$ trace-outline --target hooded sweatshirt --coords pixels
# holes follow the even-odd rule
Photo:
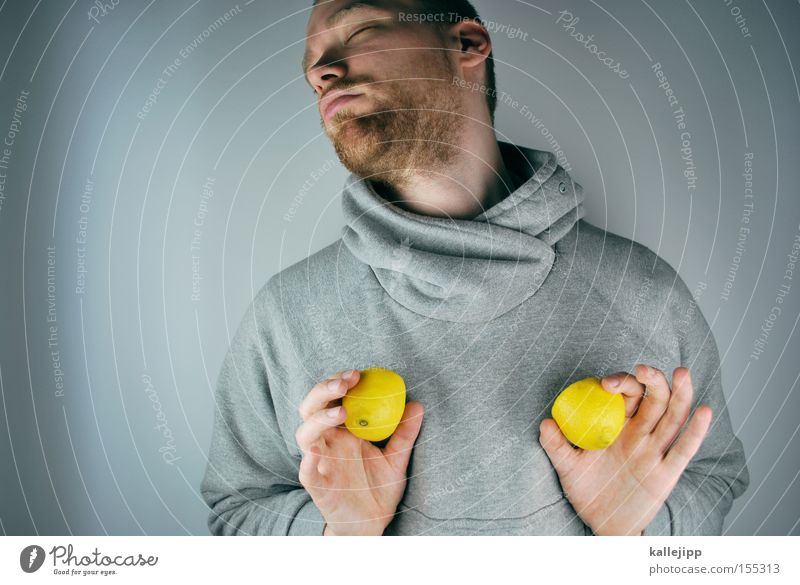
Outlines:
[[[670,495],[646,529],[645,535],[721,535],[724,517],[750,482],[742,444],[733,432],[721,384],[719,354],[712,334],[690,291],[671,266],[647,248],[585,222],[582,191],[550,153],[499,142],[505,165],[521,182],[506,198],[471,220],[429,217],[407,211],[382,198],[369,182],[351,174],[341,195],[346,222],[341,239],[271,277],[249,306],[225,356],[217,382],[215,419],[208,465],[200,490],[210,509],[208,522],[211,534],[321,535],[326,520],[297,477],[302,456],[294,434],[303,421],[297,409],[313,385],[340,370],[378,366],[396,370],[406,380],[407,400],[420,400],[426,411],[409,463],[407,488],[384,535],[592,535],[575,511],[539,441],[539,423],[550,416],[554,398],[570,383],[589,376],[600,377],[645,363],[665,371],[669,384],[674,367],[689,367],[694,385],[692,410],[704,403],[714,410],[710,431]]]

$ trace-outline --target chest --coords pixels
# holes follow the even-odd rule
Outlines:
[[[570,507],[565,500],[557,476],[538,440],[540,421],[551,416],[552,401],[568,383],[587,376],[602,376],[618,371],[631,371],[637,363],[647,363],[666,369],[678,366],[678,352],[648,329],[613,313],[561,311],[556,307],[521,307],[488,324],[459,324],[409,317],[386,302],[365,307],[363,318],[355,319],[345,331],[324,327],[318,337],[325,342],[309,345],[314,354],[306,360],[321,378],[341,369],[380,366],[395,370],[406,380],[407,400],[420,400],[426,409],[422,427],[411,457],[403,508],[429,522],[507,521],[525,524],[552,507]]]

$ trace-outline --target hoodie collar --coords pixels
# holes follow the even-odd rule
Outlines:
[[[523,179],[522,184],[500,202],[471,220],[431,217],[407,211],[383,199],[374,189],[370,182],[351,174],[346,181],[342,202],[346,223],[342,236],[343,243],[357,259],[370,266],[383,289],[396,301],[408,309],[426,317],[455,322],[477,322],[490,320],[504,314],[535,294],[549,273],[555,258],[553,245],[564,236],[583,215],[583,189],[559,166],[553,153],[526,148],[500,141],[499,146],[505,163],[510,172]]]

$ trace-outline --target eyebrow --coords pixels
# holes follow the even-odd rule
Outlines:
[[[355,14],[367,11],[380,10],[386,9],[373,0],[366,0],[361,2],[356,2],[345,7],[336,12],[327,18],[325,22],[328,28],[334,28],[340,24],[343,20]],[[306,52],[302,60],[302,70],[307,80],[307,73],[311,66],[311,62],[310,54]]]

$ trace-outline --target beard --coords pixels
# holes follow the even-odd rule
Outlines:
[[[416,73],[420,77],[435,78],[431,80],[400,80],[377,83],[363,79],[331,88],[344,89],[366,85],[377,89],[375,94],[365,94],[374,104],[370,112],[356,116],[346,107],[336,113],[327,126],[323,123],[323,128],[330,139],[342,164],[351,172],[363,178],[396,186],[405,185],[411,176],[422,174],[442,173],[461,149],[457,146],[464,125],[462,93],[452,83],[455,72],[449,61],[445,57],[434,71]]]

